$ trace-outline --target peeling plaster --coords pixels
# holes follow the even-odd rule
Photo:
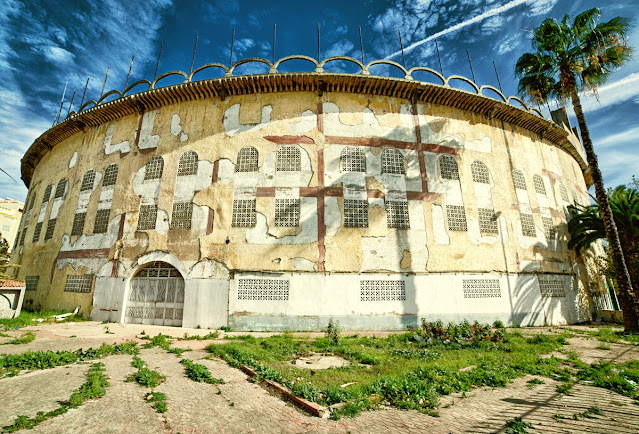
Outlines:
[[[443,208],[441,205],[433,204],[432,207],[432,220],[434,236],[436,242],[441,245],[450,245],[450,239],[447,233],[445,225],[445,221]]]
[[[226,134],[231,137],[244,132],[255,132],[260,130],[267,126],[271,121],[271,113],[274,108],[270,105],[262,106],[261,119],[260,123],[254,124],[240,124],[239,122],[240,108],[241,104],[234,104],[224,112],[223,124]]]
[[[130,145],[128,140],[121,142],[117,144],[111,144],[116,122],[112,122],[107,126],[106,135],[104,140],[105,154],[109,155],[115,152],[119,151],[122,153],[126,153],[130,152]]]
[[[290,259],[292,263],[296,270],[305,271],[315,271],[315,263],[312,261],[308,259],[301,257],[295,257]]]
[[[160,135],[153,135],[154,123],[156,115],[160,113],[160,110],[156,110],[154,111],[148,111],[143,114],[142,122],[139,141],[138,146],[139,149],[146,149],[157,148],[158,143],[160,139]]]
[[[318,223],[317,214],[317,199],[312,197],[304,197],[300,199],[300,230],[298,234],[285,236],[281,238],[277,238],[270,233],[266,216],[258,212],[256,214],[256,226],[246,231],[246,242],[253,244],[289,244],[296,245],[317,242],[318,238],[317,227]]]
[[[336,197],[325,197],[325,221],[326,235],[331,237],[336,235],[340,228],[342,224],[342,215],[339,207],[338,198]]]
[[[310,110],[307,110],[302,113],[300,118],[292,118],[295,119],[300,119],[289,123],[286,127],[291,133],[298,134],[302,134],[312,130],[317,127],[317,114]]]
[[[422,143],[426,143],[446,146],[461,149],[467,149],[485,153],[492,153],[492,142],[490,137],[485,136],[480,139],[469,141],[465,140],[461,137],[444,132],[451,121],[447,118],[432,116],[423,114],[418,114]],[[424,113],[426,110],[424,104],[418,104],[417,109],[419,113]],[[469,128],[472,128],[469,124]]]
[[[323,102],[323,128],[326,135],[333,136],[356,137],[379,137],[394,140],[413,142],[416,140],[416,136],[413,118],[411,108],[408,104],[401,104],[399,112],[400,125],[396,127],[382,126],[379,122],[373,111],[367,107],[363,109],[362,117],[363,121],[361,124],[353,125],[344,124],[340,119],[340,110],[337,104],[330,102]]]
[[[70,160],[69,161],[68,168],[73,168],[76,164],[78,156],[78,153],[76,152],[74,152]]]
[[[230,275],[228,268],[223,263],[213,260],[202,260],[202,261],[195,263],[190,269],[188,276],[191,279],[229,279]]]
[[[175,136],[179,136],[180,142],[185,142],[188,138],[188,134],[184,133],[182,125],[180,123],[180,115],[176,113],[172,115],[170,128],[171,134]]]

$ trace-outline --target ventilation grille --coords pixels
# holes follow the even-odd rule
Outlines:
[[[233,201],[232,220],[231,227],[254,227],[256,224],[256,199],[237,199]]]
[[[501,298],[501,291],[499,279],[463,279],[463,288],[464,298]]]
[[[198,156],[196,152],[190,151],[182,155],[179,162],[177,177],[178,176],[197,175],[198,166]]]
[[[544,183],[542,178],[538,175],[534,175],[533,178],[534,185],[536,193],[540,195],[546,195],[546,191]]]
[[[238,300],[289,300],[289,280],[264,279],[242,279],[238,281]]]
[[[82,212],[84,213],[76,213],[74,217],[74,222],[73,220],[71,235],[73,236],[78,235],[82,235],[86,216],[86,212]]]
[[[276,199],[275,204],[275,226],[280,227],[295,227],[299,226],[300,214],[300,199]]]
[[[162,157],[158,156],[153,156],[148,162],[145,168],[145,172],[144,181],[149,180],[158,179],[162,179],[164,161]]]
[[[111,209],[103,209],[97,211],[95,220],[94,225],[93,233],[96,234],[101,233],[105,233],[107,232],[109,220]]]
[[[191,229],[191,225],[193,208],[193,202],[189,201],[190,202],[176,202],[173,204],[171,221],[170,228],[173,229]]]
[[[64,194],[66,186],[66,180],[62,179],[64,180],[60,180],[57,186],[54,199],[61,198],[65,195]]]
[[[544,233],[547,240],[551,240],[555,238],[556,234],[556,229],[553,223],[553,221],[551,217],[542,217],[543,225],[544,229]]]
[[[352,199],[344,199],[344,227],[367,228],[368,226],[368,200]]]
[[[526,184],[525,179],[523,174],[520,170],[516,169],[512,171],[513,178],[513,182],[516,189],[526,190]]]
[[[361,148],[357,147],[347,147],[342,150],[341,155],[341,168],[342,172],[366,172],[366,162],[364,153]]]
[[[520,213],[521,220],[522,230],[523,235],[529,237],[536,237],[536,232],[535,228],[532,214],[524,213]]]
[[[360,282],[360,301],[402,301],[406,300],[405,282],[396,280],[365,280]]]
[[[397,175],[405,174],[404,159],[402,155],[399,151],[392,149],[387,149],[382,152],[381,157],[382,170],[382,174],[399,174]]]
[[[472,174],[473,182],[480,183],[489,184],[489,177],[488,170],[484,163],[479,161],[476,161],[471,164],[471,170]]]
[[[258,171],[258,162],[259,154],[257,150],[253,147],[243,147],[238,153],[237,159],[237,163],[235,167],[235,172],[254,172]]]
[[[32,242],[36,242],[39,240],[43,224],[43,222],[38,222],[36,225],[33,236],[32,241]]]
[[[387,201],[385,202],[387,217],[387,228],[409,229],[410,225],[408,207],[408,202],[404,201]]]
[[[89,170],[84,175],[80,190],[81,192],[88,191],[92,190],[93,188],[94,183],[96,174],[94,170]]]
[[[493,209],[483,208],[479,208],[478,210],[480,230],[481,234],[497,234],[498,232],[497,218],[496,217]]]
[[[448,155],[444,155],[439,158],[439,164],[440,174],[443,179],[455,180],[459,180],[459,173],[457,164],[455,160],[452,156]]]
[[[117,164],[113,163],[108,166],[105,171],[105,174],[103,182],[103,187],[105,187],[115,185],[117,178],[118,172],[118,168]]]
[[[45,241],[50,239],[54,236],[53,235],[55,228],[57,219],[49,219],[47,229],[45,235]]]
[[[25,278],[26,286],[26,291],[36,291],[39,281],[39,276],[28,276]]]
[[[449,230],[454,231],[467,231],[467,222],[466,217],[465,210],[464,206],[452,205],[446,205],[447,216],[448,220],[448,226]]]
[[[293,146],[284,146],[279,148],[277,152],[276,165],[276,171],[301,171],[301,155],[300,151],[297,147]]]
[[[566,295],[565,288],[563,282],[557,280],[539,277],[539,282],[541,294],[542,297],[565,297]]]
[[[150,230],[155,229],[156,225],[157,215],[158,208],[157,205],[141,205],[140,209],[137,230]]]
[[[64,292],[86,293],[90,293],[92,289],[94,275],[83,275],[81,276],[67,276],[65,286]]]

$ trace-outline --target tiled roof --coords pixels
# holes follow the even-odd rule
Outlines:
[[[23,287],[25,286],[25,282],[15,280],[5,279],[0,279],[0,288],[3,287]]]

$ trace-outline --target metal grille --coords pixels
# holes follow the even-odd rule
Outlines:
[[[105,173],[103,183],[103,187],[115,185],[117,178],[119,169],[117,164],[113,163],[112,163],[105,169]]]
[[[569,200],[568,196],[567,191],[563,184],[559,184],[560,194],[563,201],[567,203]]]
[[[408,202],[404,201],[393,201],[387,200],[385,204],[387,216],[387,228],[410,229],[410,224],[408,208]]]
[[[345,147],[341,153],[341,172],[366,172],[366,161],[364,153],[361,148],[357,147]]]
[[[289,300],[289,280],[264,279],[242,279],[238,281],[238,300]]]
[[[170,228],[173,229],[191,229],[192,214],[193,208],[193,204],[192,200],[187,202],[174,202],[173,204],[171,221]]]
[[[292,146],[283,146],[278,149],[277,153],[276,164],[276,171],[301,171],[301,154],[299,148]]]
[[[21,246],[24,245],[24,242],[26,234],[28,227],[25,227],[22,232],[20,236],[20,239],[19,243]]]
[[[37,289],[38,284],[39,280],[39,276],[27,276],[25,279],[26,287],[26,291],[36,291]]]
[[[349,227],[368,228],[368,200],[350,199],[344,199],[344,226]]]
[[[573,191],[572,195],[573,203],[576,207],[576,205],[580,205],[580,203],[578,199],[578,196]]]
[[[237,159],[237,163],[235,167],[235,172],[254,172],[258,171],[258,164],[259,154],[256,148],[249,146],[241,149],[238,153]]]
[[[35,200],[37,195],[35,192],[31,198],[31,202],[30,202],[28,210],[31,211],[34,205]]]
[[[51,184],[47,186],[43,199],[43,204],[48,202],[49,201],[51,196],[51,192],[53,188],[53,185]]]
[[[398,150],[394,149],[387,149],[381,152],[381,161],[382,169],[381,167],[382,174],[405,174],[404,159],[402,154]]]
[[[459,180],[459,175],[458,166],[453,156],[447,155],[442,155],[439,159],[439,167],[440,175],[442,179]]]
[[[97,211],[95,220],[94,225],[93,234],[101,233],[106,233],[108,228],[109,220],[111,209],[103,209]]]
[[[180,159],[178,168],[178,172],[177,176],[196,175],[198,170],[198,154],[192,151],[190,151],[183,154]]]
[[[448,222],[448,226],[449,230],[454,231],[467,231],[467,221],[464,206],[452,205],[446,205],[446,209]]]
[[[501,291],[499,279],[463,279],[463,288],[464,298],[501,298]]]
[[[535,228],[532,214],[524,213],[520,213],[521,222],[522,230],[523,235],[529,237],[536,237],[536,232]]]
[[[71,235],[82,235],[86,216],[86,212],[81,212],[83,213],[76,213],[73,221]]]
[[[483,234],[497,234],[498,232],[497,218],[496,217],[493,209],[483,208],[478,209],[480,232]]]
[[[564,297],[566,296],[564,284],[561,281],[547,278],[539,277],[539,282],[541,294],[542,297]]]
[[[473,182],[489,184],[490,183],[489,178],[489,174],[488,170],[486,166],[483,162],[479,161],[474,161],[471,165],[471,170],[472,174]]]
[[[533,181],[535,190],[538,195],[546,195],[546,191],[545,186],[543,180],[540,175],[535,174],[533,177]]]
[[[295,227],[299,226],[300,214],[300,199],[276,199],[275,204],[275,226],[282,227]]]
[[[551,240],[555,238],[556,234],[556,229],[553,223],[553,221],[551,217],[543,217],[542,215],[542,220],[544,229],[544,233],[547,240]]]
[[[87,275],[77,276],[67,275],[66,280],[64,292],[86,293],[90,293],[92,289],[94,275]]]
[[[138,225],[137,230],[148,230],[155,229],[157,217],[157,205],[141,205],[139,215]]]
[[[56,188],[55,195],[54,199],[61,198],[65,195],[64,194],[66,186],[66,180],[62,179],[63,180],[60,180]]]
[[[512,173],[513,178],[513,182],[516,189],[526,190],[526,185],[525,178],[522,172],[518,169],[514,169]]]
[[[400,280],[365,280],[360,282],[360,301],[401,301],[406,300],[405,282]]]
[[[56,220],[58,219],[50,219],[48,222],[47,231],[46,229],[45,237],[45,241],[51,239],[53,235],[56,224]]]
[[[256,199],[236,199],[233,201],[232,220],[231,227],[255,227],[256,223]]]
[[[135,276],[135,278],[159,278],[178,277],[182,277],[178,270],[170,264],[161,261],[157,261],[152,263],[146,267],[140,270]]]
[[[149,180],[158,179],[162,179],[164,161],[161,156],[153,156],[147,163],[145,168],[145,172],[144,181]]]
[[[96,174],[94,170],[92,169],[88,171],[87,171],[84,176],[82,182],[80,190],[81,192],[86,191],[92,190],[93,188],[94,183]]]
[[[43,222],[38,222],[36,225],[33,236],[32,241],[33,242],[37,242],[39,239],[41,232],[43,224]]]

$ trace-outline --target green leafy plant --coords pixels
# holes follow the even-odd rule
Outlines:
[[[542,380],[538,378],[534,378],[527,381],[527,383],[529,388],[533,388],[537,385],[541,384],[545,384],[545,381]]]
[[[564,382],[556,386],[556,391],[559,393],[568,395],[570,394],[572,390],[573,384],[569,382]]]
[[[21,337],[12,340],[5,343],[3,344],[8,345],[15,345],[24,344],[32,342],[35,338],[35,334],[31,332],[27,332],[26,334]],[[7,336],[9,335],[4,335]]]
[[[150,392],[145,395],[146,400],[153,403],[153,407],[157,413],[164,413],[168,410],[166,402],[166,394],[159,392]]]
[[[185,366],[186,372],[188,377],[192,380],[198,382],[203,382],[211,384],[225,384],[224,380],[212,377],[211,373],[205,365],[195,363],[188,359],[183,359],[179,362]]]
[[[331,343],[335,344],[339,344],[340,338],[340,332],[339,321],[334,322],[332,318],[329,321],[329,322],[325,331],[326,337]]]
[[[506,423],[506,434],[523,434],[528,433],[528,428],[532,428],[532,424],[521,419],[521,417],[514,417],[516,418],[509,419]]]

